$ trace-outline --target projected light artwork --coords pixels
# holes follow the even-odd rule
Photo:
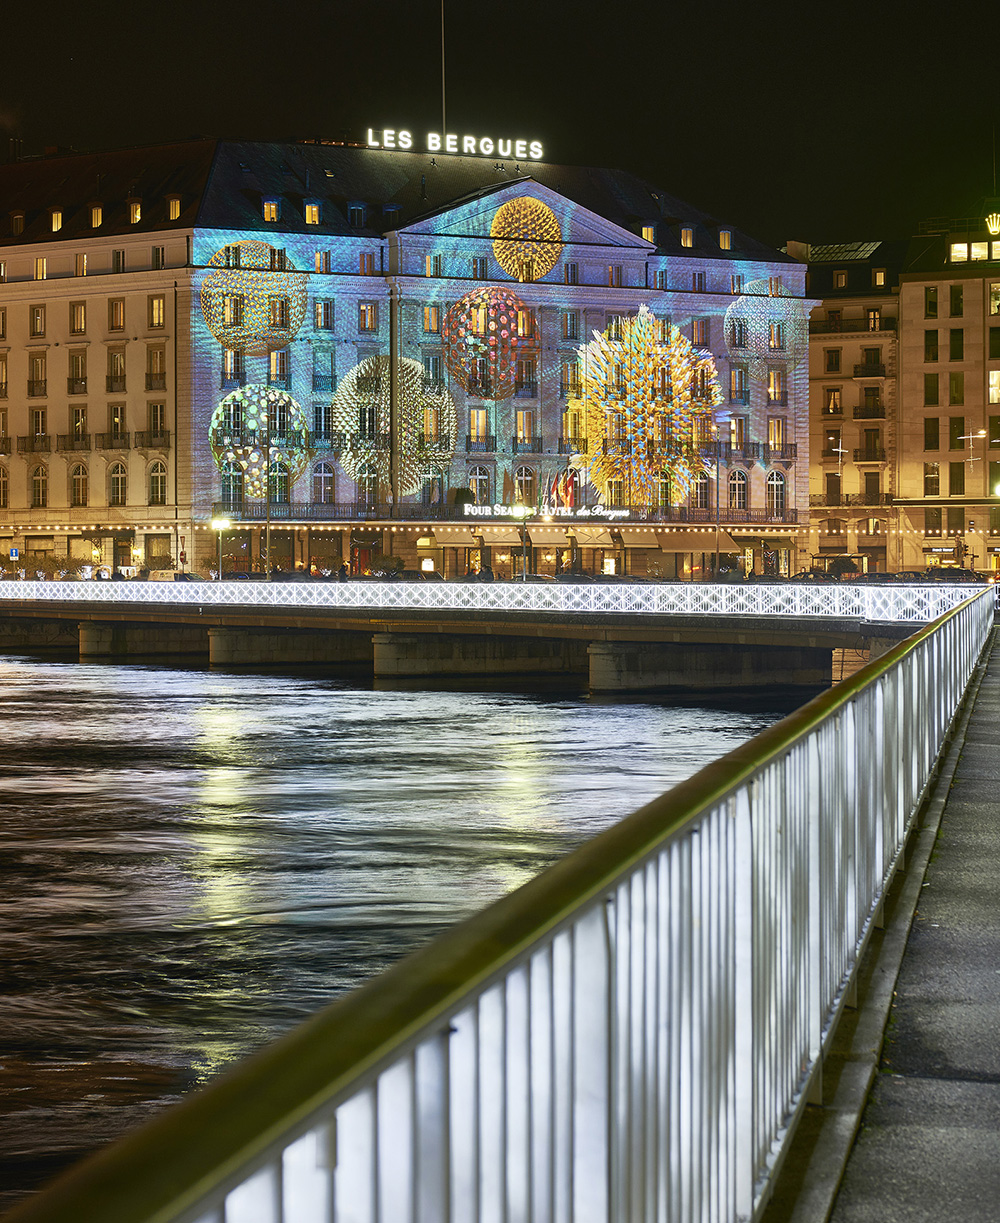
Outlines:
[[[624,318],[579,350],[580,380],[579,395],[568,399],[567,409],[582,411],[587,435],[587,453],[572,456],[572,467],[586,472],[607,503],[612,480],[622,482],[617,493],[634,502],[655,503],[658,486],[666,476],[675,487],[688,488],[695,476],[707,468],[699,447],[710,439],[714,408],[723,401],[713,360],[694,349],[676,327],[670,326],[661,341],[657,320],[644,305],[636,315]]]
[[[404,495],[416,492],[428,471],[442,472],[452,461],[456,424],[455,403],[445,387],[435,384],[431,389],[425,383],[425,370],[420,361],[404,358],[397,363],[397,430],[399,489]],[[343,377],[332,404],[333,427],[346,439],[339,459],[345,471],[355,480],[373,473],[383,486],[390,480],[390,357],[376,356],[364,359]]]
[[[291,483],[305,470],[311,456],[307,419],[300,405],[286,392],[262,385],[251,385],[232,392],[217,405],[210,424],[210,440],[213,457],[220,471],[237,471],[242,474],[244,495],[253,498],[265,498],[268,479],[280,471],[286,472]]]
[[[776,286],[768,279],[755,279],[748,283],[744,292],[726,309],[725,322],[726,341],[730,356],[734,361],[746,363],[749,376],[759,382],[767,382],[769,365],[782,361],[789,370],[800,362],[808,350],[808,319],[800,299],[792,297],[784,286]]]
[[[536,355],[538,350],[533,314],[517,296],[501,288],[491,287],[479,289],[465,295],[449,309],[442,328],[444,359],[448,369],[465,391],[472,395],[498,400],[506,399],[514,395],[518,360]]]
[[[295,337],[305,319],[307,296],[304,278],[288,260],[284,252],[263,241],[243,240],[217,251],[207,265],[212,270],[205,277],[201,291],[202,312],[210,331],[225,348],[242,350],[247,356],[262,355],[287,346]]]
[[[562,236],[557,216],[546,204],[532,197],[521,196],[504,203],[496,212],[490,230],[494,254],[501,267],[510,275],[520,281],[536,280],[547,274],[554,266],[562,250]]]

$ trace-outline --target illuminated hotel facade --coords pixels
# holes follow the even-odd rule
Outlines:
[[[717,554],[760,572],[793,573],[808,557],[808,313],[804,266],[624,172],[548,164],[535,144],[478,139],[475,153],[400,150],[399,133],[369,133],[369,146],[201,141],[104,153],[45,157],[0,167],[0,526],[0,558],[17,548],[21,568],[42,555],[67,568],[96,559],[119,566],[167,563],[209,572],[218,547],[211,521],[225,518],[225,569],[433,568],[449,577],[488,563],[500,577],[522,568],[550,574],[565,570],[692,578],[712,576]]]

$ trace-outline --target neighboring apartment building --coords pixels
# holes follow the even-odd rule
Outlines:
[[[271,566],[367,569],[381,553],[452,574],[486,562],[502,575],[521,563],[533,569],[701,576],[713,569],[716,549],[762,571],[792,572],[804,562],[808,486],[805,268],[627,173],[489,156],[430,154],[338,145],[201,142],[45,158],[0,166],[0,556],[44,554],[123,565],[162,555],[205,570],[216,555],[213,515],[226,515],[226,567],[259,568],[269,538]],[[523,506],[532,516],[523,530],[512,512]]]

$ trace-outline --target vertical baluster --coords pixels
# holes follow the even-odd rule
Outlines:
[[[449,1058],[449,1090],[451,1189],[452,1216],[456,1223],[479,1223],[479,1184],[480,1162],[479,1144],[478,1041],[476,1006],[472,1005],[452,1018],[448,1048]]]
[[[479,1048],[478,1052],[480,1161],[480,1223],[505,1223],[507,1206],[505,1165],[506,1161],[505,1023],[503,983],[488,988],[480,998],[478,1008]]]
[[[530,1218],[531,1200],[530,1170],[531,1158],[531,1120],[530,1095],[532,1088],[530,1073],[530,1030],[529,965],[525,963],[514,968],[508,973],[505,984],[505,1014],[506,1118],[506,1218],[520,1222]]]
[[[439,1031],[421,1043],[415,1051],[415,1169],[416,1223],[448,1223],[451,1216],[450,1203],[450,1131],[449,1032]]]
[[[595,904],[579,918],[573,928],[574,1043],[573,1176],[573,1223],[607,1223],[610,1208],[609,1119],[611,1096],[610,1032],[612,990],[610,945],[605,905]]]
[[[334,1205],[337,1218],[354,1223],[375,1223],[377,1215],[376,1095],[374,1087],[367,1087],[339,1107],[336,1114],[336,1164],[334,1172]]]
[[[226,1197],[223,1217],[225,1223],[282,1223],[281,1202],[281,1182],[280,1165],[268,1164],[230,1192]]]
[[[530,1188],[529,1217],[533,1223],[553,1223],[556,1164],[554,1156],[554,1067],[555,1051],[553,1015],[553,946],[549,944],[531,958],[529,982],[530,1116]]]
[[[564,930],[555,936],[552,949],[553,1129],[553,1217],[557,1223],[570,1223],[573,1219],[573,1171],[575,1159],[574,1127],[575,1005],[573,934],[571,930]]]
[[[320,1125],[286,1147],[282,1156],[282,1181],[283,1217],[291,1223],[328,1223],[332,1210],[331,1151],[330,1126]]]

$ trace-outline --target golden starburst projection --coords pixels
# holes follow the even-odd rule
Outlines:
[[[454,454],[456,422],[455,404],[448,390],[439,384],[426,385],[424,365],[408,357],[397,362],[398,458],[399,487],[402,496],[417,492],[427,471],[440,472],[449,466]],[[387,486],[390,480],[390,357],[382,355],[364,359],[341,379],[332,406],[332,427],[345,437],[339,460],[347,473],[355,480],[373,470],[381,487]]]
[[[556,214],[544,203],[530,196],[520,196],[506,202],[497,210],[492,221],[490,235],[493,240],[493,250],[498,263],[508,274],[522,282],[537,280],[552,270],[563,248],[562,234]]]
[[[744,291],[727,309],[725,317],[725,335],[730,357],[734,362],[745,363],[750,377],[759,382],[767,382],[769,366],[782,365],[790,371],[802,360],[808,350],[808,319],[801,300],[791,295],[785,287],[767,279],[756,279],[747,283]]]
[[[210,272],[206,275],[201,288],[201,305],[206,324],[220,344],[229,349],[242,349],[246,354],[259,356],[287,346],[295,337],[305,318],[307,299],[305,280],[282,251],[260,240],[244,240],[218,250],[209,262]]]
[[[475,290],[465,295],[448,310],[442,329],[445,365],[468,394],[495,400],[507,399],[515,393],[518,360],[537,355],[538,346],[534,315],[516,295],[502,288],[491,287]]]
[[[567,410],[583,412],[588,442],[587,453],[572,456],[571,466],[586,471],[604,501],[609,501],[609,482],[621,480],[620,491],[632,504],[654,504],[661,475],[667,475],[675,485],[685,489],[707,466],[702,449],[712,436],[713,410],[723,399],[713,359],[693,347],[677,328],[660,323],[644,305],[635,316],[622,318],[579,350],[580,380],[578,396],[568,400]]]
[[[216,407],[210,425],[210,444],[214,460],[220,471],[229,468],[243,473],[243,492],[250,498],[265,498],[267,478],[281,468],[288,472],[289,486],[302,474],[313,454],[306,415],[296,400],[287,392],[263,385],[248,385],[229,394]]]

